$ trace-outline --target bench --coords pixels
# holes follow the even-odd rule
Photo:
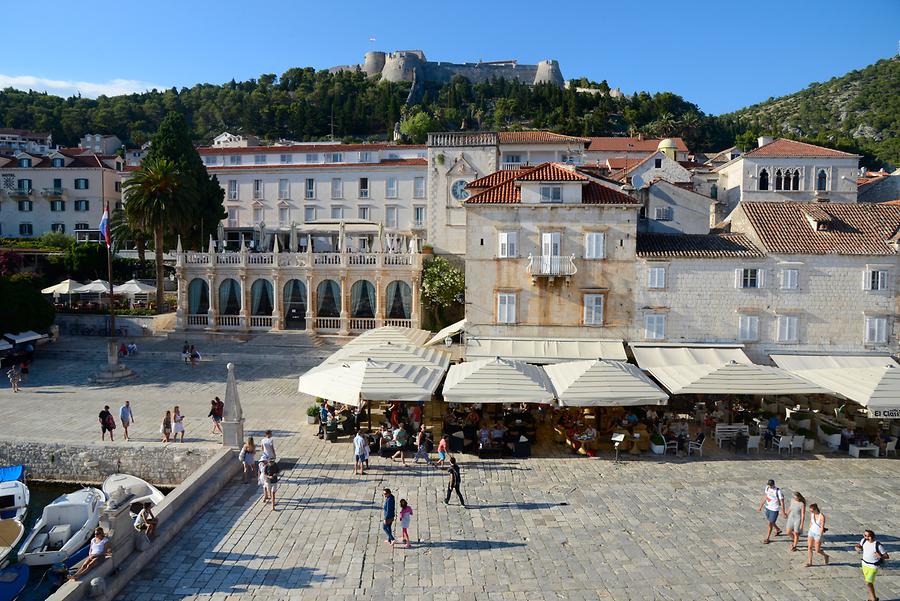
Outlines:
[[[861,453],[871,453],[873,457],[878,457],[880,450],[878,446],[874,445],[865,446],[865,447],[850,444],[848,448],[849,450],[849,455],[859,459]]]
[[[715,438],[717,445],[721,448],[723,441],[732,441],[739,433],[746,437],[749,437],[749,428],[747,424],[720,424],[716,424],[715,433]]]

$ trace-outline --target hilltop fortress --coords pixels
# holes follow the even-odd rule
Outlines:
[[[529,85],[548,83],[561,87],[565,84],[559,64],[556,60],[545,60],[533,65],[524,65],[515,60],[466,63],[435,62],[426,60],[424,52],[420,50],[401,50],[389,53],[378,51],[366,52],[362,65],[345,65],[333,67],[328,70],[332,72],[360,69],[370,77],[380,74],[383,80],[394,82],[408,81],[420,84],[426,82],[448,82],[456,75],[464,76],[473,83],[488,81],[493,78],[504,78],[510,80],[516,80]]]

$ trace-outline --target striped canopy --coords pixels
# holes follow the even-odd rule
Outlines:
[[[584,360],[548,365],[543,368],[549,377],[557,394],[557,398],[562,406],[618,406],[641,405],[661,405],[666,403],[669,396],[636,366],[620,361],[594,360]]]
[[[298,383],[299,392],[358,407],[360,399],[373,400],[424,401],[430,400],[444,373],[442,369],[375,361],[371,360],[338,363],[317,369],[300,376]]]
[[[337,351],[326,360],[325,364],[353,361],[363,361],[369,359],[389,363],[399,363],[411,365],[438,368],[444,371],[449,367],[450,358],[448,352],[433,348],[424,348],[408,343],[401,343],[389,341],[375,342],[371,345],[356,344],[348,345]]]
[[[443,396],[446,401],[464,403],[550,403],[555,396],[552,384],[542,368],[522,362],[496,357],[496,358],[467,362],[451,366],[443,388]]]

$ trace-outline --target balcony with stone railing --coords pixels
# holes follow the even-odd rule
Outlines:
[[[528,274],[532,277],[532,281],[539,277],[544,277],[549,278],[551,282],[554,278],[561,277],[569,278],[577,273],[577,268],[575,264],[575,254],[569,256],[553,255],[529,255],[526,270]]]

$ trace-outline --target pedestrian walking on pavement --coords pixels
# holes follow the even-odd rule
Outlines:
[[[264,464],[262,472],[264,496],[261,500],[264,504],[270,500],[271,502],[271,509],[275,510],[275,495],[277,490],[278,476],[279,469],[276,462],[277,461],[264,459],[261,463]]]
[[[802,531],[802,527],[805,521],[806,511],[806,500],[800,492],[795,492],[793,496],[789,510],[783,515],[787,519],[786,524],[785,533],[793,538],[793,542],[790,551],[796,551],[799,542],[799,538]]]
[[[878,569],[885,561],[890,559],[890,555],[886,551],[882,544],[877,540],[874,532],[868,529],[864,531],[864,536],[855,547],[858,552],[862,553],[861,569],[863,573],[868,595],[868,601],[878,601],[875,590],[875,581]]]
[[[465,507],[465,503],[462,495],[460,491],[461,476],[459,466],[454,457],[450,457],[449,477],[447,491],[444,503],[448,505],[452,492],[455,491],[461,506]]]
[[[191,346],[188,341],[185,341],[182,350],[182,358],[185,364],[189,363],[190,356],[190,352]]]
[[[448,439],[448,435],[443,435],[440,440],[437,447],[438,461],[435,462],[435,466],[438,467],[443,468],[447,457]]]
[[[197,361],[200,359],[200,354],[196,349],[194,345],[190,345],[189,354],[189,358],[191,367],[195,369]]]
[[[124,439],[129,441],[129,436],[128,429],[130,425],[134,423],[133,411],[130,405],[130,401],[126,400],[119,410],[120,422],[122,423],[124,432]]]
[[[264,437],[261,442],[262,452],[261,460],[267,460],[274,461],[277,459],[271,430],[265,430]]]
[[[776,537],[781,534],[781,529],[776,525],[779,513],[785,513],[783,493],[780,488],[776,487],[774,479],[769,479],[765,489],[764,496],[757,510],[762,511],[764,507],[768,524],[766,538],[761,542],[769,544],[774,529]]]
[[[394,544],[395,539],[392,532],[392,525],[395,518],[395,499],[390,489],[385,487],[383,490],[384,501],[383,508],[383,523],[382,528],[387,537],[386,543],[392,545]]]
[[[242,478],[243,482],[247,482],[251,473],[256,471],[256,464],[255,459],[256,447],[253,437],[248,437],[239,454],[239,459],[242,463],[243,471]]]
[[[21,374],[17,365],[13,364],[7,372],[7,376],[11,385],[13,392],[16,393],[18,392],[20,388]]]
[[[110,409],[108,405],[103,407],[103,409],[98,415],[99,422],[101,427],[101,441],[105,440],[105,436],[107,432],[109,433],[111,442],[114,441],[113,432],[116,426],[114,418],[109,409]]]
[[[427,450],[427,433],[425,423],[420,425],[416,438],[417,451],[414,457],[414,462],[418,464],[420,458],[425,460],[426,464],[429,462],[429,456]]]
[[[223,418],[223,412],[224,404],[217,396],[211,401],[210,410],[208,414],[212,421],[213,427],[211,434],[217,434],[215,433],[223,434],[220,424]]]
[[[368,445],[362,429],[359,429],[353,441],[355,459],[354,466],[354,475],[365,475],[365,463],[367,454],[366,450]]]
[[[410,525],[413,512],[412,508],[404,498],[399,501],[400,509],[399,516],[402,530],[402,534],[401,538],[402,542],[405,542],[405,547],[410,549],[411,545],[410,538],[408,532]]]
[[[178,437],[180,433],[180,442],[184,442],[185,429],[184,422],[184,416],[181,414],[179,406],[175,406],[172,415],[172,422],[174,435],[173,440],[178,441]]]
[[[170,439],[172,431],[172,420],[171,413],[168,409],[165,413],[161,423],[160,432],[162,436],[162,442],[170,442]]]
[[[813,564],[813,551],[824,557],[825,565],[828,565],[830,556],[821,550],[822,539],[827,529],[825,526],[826,519],[816,503],[812,503],[809,507],[810,515],[810,522],[808,530],[808,557],[806,567],[811,567]]]

